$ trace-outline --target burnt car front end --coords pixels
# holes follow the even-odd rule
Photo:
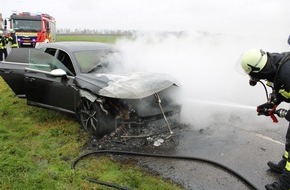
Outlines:
[[[115,128],[122,133],[121,136],[130,135],[127,130],[131,128],[135,128],[135,135],[139,136],[144,136],[144,129],[142,133],[142,129],[151,126],[160,127],[162,131],[167,131],[170,135],[172,132],[171,126],[179,121],[180,117],[181,105],[176,102],[171,95],[176,93],[178,90],[178,86],[173,85],[165,89],[155,93],[147,97],[139,99],[117,99],[107,98],[106,100],[105,109],[109,110],[109,112],[115,116]],[[152,135],[154,130],[146,132],[146,135]]]
[[[96,50],[88,51],[74,51],[73,55],[81,73],[76,74],[75,83],[78,88],[82,89],[81,102],[81,111],[79,113],[83,126],[88,130],[99,136],[116,131],[121,134],[125,134],[129,129],[136,128],[146,128],[146,126],[153,125],[156,121],[160,121],[159,125],[168,126],[165,128],[170,134],[172,133],[170,125],[171,118],[175,117],[174,122],[178,120],[181,107],[178,103],[177,97],[179,97],[177,93],[180,89],[178,81],[170,75],[162,73],[146,72],[138,72],[124,67],[122,52],[117,50],[112,47],[104,46]],[[139,136],[141,132],[136,136]]]
[[[181,110],[181,106],[178,102],[178,99],[180,88],[177,81],[171,76],[164,74],[151,73],[101,74],[94,73],[90,75],[84,75],[76,80],[79,86],[83,88],[92,90],[91,92],[96,97],[92,101],[97,102],[97,103],[104,118],[108,117],[114,120],[114,122],[106,122],[106,128],[111,128],[111,131],[116,131],[122,136],[132,136],[129,132],[131,130],[135,131],[133,136],[145,136],[144,132],[145,130],[147,136],[151,135],[156,132],[155,130],[148,131],[148,126],[155,126],[155,129],[161,127],[163,131],[165,130],[167,134],[171,135],[172,133],[171,124],[179,122],[179,115]]]

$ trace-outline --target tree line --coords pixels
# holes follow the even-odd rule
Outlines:
[[[130,36],[136,33],[138,31],[134,30],[119,30],[101,29],[65,29],[59,28],[61,29],[57,29],[57,34],[69,34],[74,35],[72,34],[85,35],[104,35],[121,36]]]

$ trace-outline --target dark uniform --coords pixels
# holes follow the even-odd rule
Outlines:
[[[279,105],[281,102],[285,102],[290,103],[290,53],[267,53],[267,61],[265,66],[260,72],[256,73],[248,73],[252,79],[264,79],[272,83],[273,91],[271,98],[271,102],[268,102],[259,106],[257,110],[263,110],[263,108],[274,108],[275,105]],[[271,170],[276,172],[281,173],[278,182],[274,182],[273,184],[269,184],[264,187],[268,190],[286,190],[290,189],[290,159],[289,155],[290,147],[290,112],[289,109],[287,113],[284,118],[289,121],[288,129],[286,135],[285,151],[281,161],[277,164],[270,162],[267,163]],[[262,112],[258,114],[263,114]]]
[[[0,61],[1,61],[5,60],[3,59],[3,55],[5,59],[7,56],[6,42],[6,38],[2,35],[4,34],[0,34]]]

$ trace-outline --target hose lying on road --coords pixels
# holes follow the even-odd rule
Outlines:
[[[158,154],[139,153],[137,152],[120,151],[110,150],[99,150],[95,151],[92,151],[81,155],[77,158],[76,158],[72,164],[71,168],[74,169],[79,161],[83,158],[94,154],[117,154],[135,156],[154,157],[172,159],[181,159],[186,160],[199,161],[211,164],[219,167],[227,171],[234,176],[242,181],[247,186],[251,189],[253,190],[257,190],[258,188],[245,178],[241,175],[230,168],[226,166],[216,162],[207,159],[195,157],[183,156],[164,155]],[[85,179],[91,182],[94,182],[103,185],[111,187],[122,190],[127,190],[130,188],[123,187],[110,183],[108,183],[92,179]]]

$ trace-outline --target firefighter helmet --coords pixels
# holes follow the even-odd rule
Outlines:
[[[258,73],[265,67],[267,60],[267,53],[262,50],[258,49],[250,49],[243,54],[241,58],[241,65],[243,69],[247,74],[254,73]]]

